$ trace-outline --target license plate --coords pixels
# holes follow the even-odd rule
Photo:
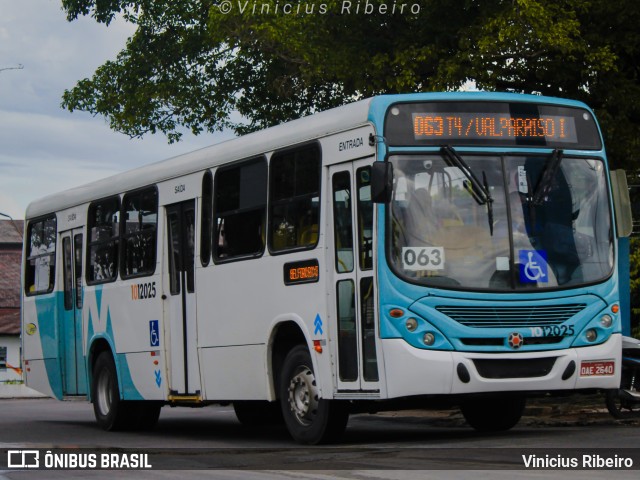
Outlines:
[[[582,361],[580,368],[580,377],[599,376],[610,376],[614,375],[615,369],[615,361]]]

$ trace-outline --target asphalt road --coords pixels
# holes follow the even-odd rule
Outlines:
[[[10,449],[39,449],[43,458],[45,452],[95,454],[145,455],[154,470],[82,470],[30,471],[18,468],[6,469],[7,460],[0,457],[0,479],[61,478],[154,478],[279,478],[351,478],[375,480],[385,478],[558,478],[604,478],[640,478],[640,420],[620,421],[610,418],[598,396],[561,399],[546,399],[531,403],[519,425],[509,432],[488,435],[473,432],[456,411],[423,412],[419,411],[398,412],[374,415],[356,415],[351,418],[342,443],[334,446],[306,448],[293,444],[284,428],[249,429],[239,424],[231,407],[207,407],[199,409],[164,408],[157,428],[150,432],[102,432],[95,423],[91,404],[83,401],[60,402],[48,399],[0,400],[0,447],[2,456]],[[607,471],[595,469],[593,464],[601,459],[628,459],[634,462],[633,467]],[[549,458],[580,462],[579,469],[559,470],[553,465],[549,466]],[[524,461],[532,458],[545,468],[525,468]],[[583,465],[584,458],[592,464]]]

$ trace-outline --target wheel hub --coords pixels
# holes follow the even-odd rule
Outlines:
[[[103,371],[98,381],[97,390],[97,400],[100,411],[104,416],[108,415],[111,410],[113,400],[112,396],[111,381],[111,377],[108,373]]]
[[[291,379],[288,389],[289,397],[289,406],[294,416],[299,423],[304,426],[308,426],[313,422],[317,415],[318,404],[319,400],[318,390],[313,372],[307,367],[301,367]]]

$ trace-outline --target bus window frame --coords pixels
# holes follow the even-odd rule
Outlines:
[[[200,221],[200,259],[202,267],[206,267],[211,263],[213,251],[212,247],[213,237],[213,223],[214,177],[211,170],[207,170],[203,173],[202,182],[201,198]],[[208,185],[208,198],[205,198],[205,185]]]
[[[150,276],[153,276],[156,272],[158,260],[158,227],[160,211],[159,200],[159,193],[157,185],[153,184],[125,192],[122,196],[120,204],[120,220],[118,240],[119,242],[118,250],[119,260],[119,272],[121,280],[125,280]],[[154,230],[155,241],[153,242],[154,246],[154,258],[152,263],[153,267],[152,270],[147,271],[130,275],[125,275],[125,241],[142,230],[139,230],[134,233],[126,234],[126,221],[123,221],[125,212],[126,199],[131,196],[144,195],[146,191],[155,192],[155,206],[156,220]]]
[[[31,247],[31,235],[32,229],[35,224],[42,223],[44,229],[44,224],[49,220],[53,220],[55,224],[54,245],[54,251],[42,254],[31,256],[25,246],[24,263],[25,272],[24,277],[24,283],[22,287],[26,296],[29,297],[52,293],[55,289],[56,281],[55,277],[56,273],[56,269],[58,249],[58,234],[57,215],[54,213],[33,218],[28,220],[25,239],[27,239],[27,247]],[[45,256],[49,256],[53,258],[53,272],[50,271],[49,278],[49,286],[47,290],[36,291],[30,292],[30,286],[26,283],[28,279],[27,273],[28,263],[32,260],[45,257]]]
[[[89,277],[89,273],[93,265],[90,258],[92,246],[98,243],[91,240],[91,228],[94,224],[90,223],[92,219],[91,210],[93,206],[116,198],[118,202],[118,207],[117,212],[122,217],[122,194],[118,194],[112,195],[95,200],[89,203],[87,210],[87,217],[86,228],[87,232],[85,258],[85,275],[86,285],[90,286],[116,282],[119,276],[119,257],[115,261],[115,275],[109,279],[91,280]],[[121,228],[118,224],[118,235],[112,236],[109,242],[116,241],[116,246],[115,250],[120,258],[120,244],[121,236],[120,234]],[[121,217],[118,223],[122,223]],[[101,243],[107,243],[106,241]]]
[[[322,173],[323,165],[323,153],[321,143],[315,139],[314,141],[306,142],[274,151],[269,159],[268,168],[268,173],[269,177],[268,182],[267,229],[267,247],[270,255],[275,256],[297,252],[313,250],[317,247],[319,243],[322,218],[322,205],[323,197],[322,193],[323,183]],[[318,234],[314,243],[302,246],[296,246],[277,249],[273,247],[273,213],[274,203],[279,204],[290,202],[292,198],[299,198],[304,196],[289,197],[288,200],[279,200],[274,202],[272,197],[274,189],[273,186],[274,181],[272,164],[275,158],[305,149],[315,149],[315,152],[318,156],[318,183],[317,187],[318,207]],[[310,194],[304,195],[309,196]]]
[[[266,250],[266,234],[268,222],[269,204],[269,172],[270,166],[265,155],[259,155],[247,158],[219,166],[213,175],[212,192],[211,227],[211,245],[210,250],[212,259],[214,264],[222,264],[259,258],[263,256]],[[266,174],[265,183],[265,195],[264,202],[261,207],[252,207],[245,211],[255,211],[260,208],[264,209],[262,224],[262,234],[264,237],[260,251],[239,254],[222,257],[218,256],[218,214],[217,190],[216,183],[220,172],[224,173],[228,171],[244,167],[251,164],[262,164],[265,168]]]

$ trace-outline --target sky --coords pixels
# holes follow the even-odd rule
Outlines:
[[[63,91],[73,87],[79,79],[91,77],[96,68],[109,59],[114,59],[134,30],[132,26],[119,19],[106,28],[89,17],[67,22],[60,0],[0,0],[0,212],[16,219],[23,219],[27,205],[35,199],[127,170],[211,145],[232,137],[230,133],[192,135],[186,132],[181,142],[169,146],[164,135],[149,135],[140,140],[112,131],[103,117],[94,117],[84,112],[70,113],[60,107]],[[22,69],[1,70],[22,65]]]

